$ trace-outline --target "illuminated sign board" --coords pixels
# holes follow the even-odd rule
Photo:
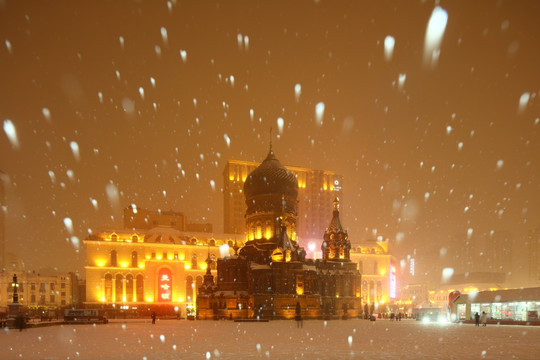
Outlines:
[[[159,286],[158,291],[158,301],[163,302],[172,302],[172,277],[171,270],[167,269],[168,268],[164,268],[159,271],[158,286]]]
[[[395,269],[391,264],[390,267],[390,281],[389,296],[390,298],[395,299],[396,297],[396,276]]]

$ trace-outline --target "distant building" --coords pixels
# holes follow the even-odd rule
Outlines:
[[[528,235],[527,249],[528,251],[528,278],[530,284],[534,286],[540,284],[540,226],[535,229],[530,231]]]
[[[19,303],[24,306],[26,312],[33,314],[37,314],[43,311],[54,311],[73,306],[79,302],[78,281],[78,277],[73,273],[61,273],[53,275],[43,275],[33,272],[29,272],[19,268],[13,271],[0,273],[0,308],[5,312],[7,308],[7,304],[13,302],[13,291],[11,286],[14,274],[17,274],[18,282]]]
[[[397,283],[395,267],[391,263],[391,256],[388,251],[388,241],[367,240],[362,242],[355,248],[351,250],[350,257],[352,261],[358,263],[358,268],[362,276],[362,303],[380,305],[387,304],[396,298],[396,290]]]
[[[5,247],[6,243],[5,236],[5,217],[6,211],[3,210],[6,205],[7,207],[5,195],[5,190],[7,175],[0,170],[0,273],[5,267]]]
[[[241,172],[246,168],[240,167],[230,173],[230,182],[235,186],[244,186],[236,192],[245,195],[245,231],[247,240],[243,247],[236,247],[233,255],[218,260],[216,281],[208,268],[197,298],[198,317],[202,319],[259,317],[264,318],[294,318],[296,306],[300,308],[302,317],[307,318],[359,316],[362,312],[361,295],[361,276],[356,264],[350,260],[350,241],[340,222],[337,198],[333,201],[334,207],[327,230],[320,233],[323,258],[318,260],[306,259],[306,251],[296,242],[297,218],[300,211],[297,206],[300,185],[305,183],[303,178],[283,167],[270,148],[267,158],[249,174]]]
[[[454,299],[451,304],[451,311],[454,316],[454,320],[473,320],[475,313],[481,314],[486,312],[488,320],[494,320],[502,323],[517,324],[516,321],[524,324],[527,322],[533,322],[539,325],[540,301],[540,287],[534,288],[527,288],[489,291],[483,291],[466,294],[461,294]]]
[[[310,241],[319,241],[327,226],[327,221],[332,215],[333,208],[332,203],[335,198],[341,199],[343,192],[343,177],[333,171],[321,170],[315,170],[307,168],[288,166],[284,166],[295,176],[298,185],[297,210],[297,218],[295,234],[291,234],[294,240],[299,240],[303,246],[307,246]],[[256,169],[260,163],[246,161],[230,160],[226,165],[223,173],[224,179],[224,229],[225,233],[243,234],[245,229],[245,220],[244,216],[247,208],[244,193],[244,184],[249,173]],[[250,236],[246,235],[246,242]]]
[[[149,229],[161,226],[167,226],[182,232],[200,232],[211,233],[213,232],[213,228],[212,224],[204,223],[189,223],[186,216],[182,212],[166,211],[154,211],[138,208],[134,204],[124,209],[124,229]]]

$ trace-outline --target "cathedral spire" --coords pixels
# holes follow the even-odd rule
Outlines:
[[[272,153],[273,155],[272,142],[272,134],[273,130],[271,126],[270,128],[270,131],[269,136],[270,134],[269,149],[269,153]]]
[[[348,237],[347,231],[342,228],[339,216],[339,200],[337,196],[333,202],[334,206],[333,216],[330,223],[324,235],[324,240],[321,249],[323,252],[323,259],[325,260],[350,261],[350,250],[351,246]]]

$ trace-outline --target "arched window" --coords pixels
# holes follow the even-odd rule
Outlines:
[[[255,239],[261,239],[262,237],[262,224],[259,222],[257,222],[256,227]]]
[[[111,274],[107,274],[105,275],[104,288],[105,286],[104,293],[104,297],[106,302],[111,303],[112,301],[112,276]]]
[[[197,269],[197,256],[196,254],[192,254],[191,259],[191,266],[193,269]]]
[[[211,254],[210,257],[211,260],[210,267],[211,270],[216,270],[217,268],[217,260],[215,255],[213,254]]]
[[[132,302],[133,300],[133,291],[134,287],[133,280],[133,275],[129,274],[126,277],[126,301],[128,302]]]
[[[193,282],[193,278],[192,276],[188,276],[187,278],[186,276],[186,300],[187,302],[191,302],[194,300],[193,295],[193,290],[194,286]]]
[[[144,280],[143,275],[137,275],[136,280],[136,301],[139,302],[143,302],[144,300]]]
[[[125,301],[125,295],[123,289],[123,277],[121,274],[117,274],[116,276],[115,293],[115,302],[120,302]]]
[[[209,242],[209,246],[215,246],[215,240],[214,239],[210,239]]]
[[[117,252],[116,250],[112,250],[110,254],[110,266],[112,267],[116,267],[117,265]]]
[[[136,251],[133,251],[131,257],[132,262],[132,266],[133,268],[137,268],[138,266],[138,255]]]
[[[112,234],[111,237],[111,241],[117,241],[118,239],[118,238],[117,234]]]
[[[382,299],[382,285],[381,281],[377,281],[377,289],[376,287],[377,295],[377,301],[379,301],[379,303]]]
[[[137,235],[133,235],[132,238],[132,242],[138,242],[139,239]]]

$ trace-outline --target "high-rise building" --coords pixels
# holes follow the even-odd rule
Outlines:
[[[292,172],[296,178],[298,183],[297,215],[296,232],[293,236],[298,238],[300,244],[306,246],[312,240],[320,241],[328,225],[328,218],[331,218],[333,211],[333,201],[336,197],[341,200],[342,196],[343,177],[335,172],[326,170],[317,170],[306,168],[290,166],[283,166],[288,170]],[[243,234],[246,229],[244,215],[247,209],[243,189],[247,176],[261,164],[247,161],[229,160],[226,164],[224,171],[224,233]],[[249,240],[248,233],[245,240]]]
[[[5,214],[4,207],[6,206],[5,193],[5,180],[7,176],[0,170],[0,273],[5,267]]]
[[[535,229],[530,231],[528,235],[528,266],[529,264],[528,273],[529,281],[530,285],[534,286],[538,286],[540,283],[540,226]]]

